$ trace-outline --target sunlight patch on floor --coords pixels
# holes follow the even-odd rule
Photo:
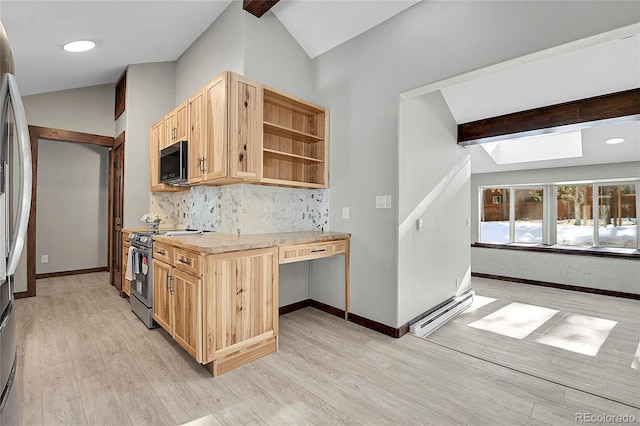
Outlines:
[[[639,343],[636,350],[631,366],[631,368],[636,369],[640,369],[640,343]]]
[[[600,348],[605,341],[617,322],[600,318],[575,314],[567,314],[563,319],[549,329],[540,337],[535,340],[538,342],[547,345],[590,356],[596,356]]]
[[[472,304],[464,311],[459,315],[464,315],[470,312],[472,312],[485,306],[497,300],[498,299],[483,296],[475,295],[474,295]]]
[[[481,319],[469,324],[471,327],[488,331],[518,339],[523,339],[555,315],[559,311],[538,306],[514,302],[488,315]]]

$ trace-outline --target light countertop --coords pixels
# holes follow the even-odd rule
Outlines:
[[[296,232],[238,235],[216,232],[206,232],[202,234],[174,236],[154,235],[154,241],[170,244],[184,249],[207,254],[217,254],[229,252],[289,245],[311,243],[336,240],[349,239],[350,233],[313,231],[302,231]]]

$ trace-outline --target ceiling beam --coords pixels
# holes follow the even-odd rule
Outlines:
[[[576,129],[592,127],[603,124],[623,121],[640,120],[640,88],[548,106],[465,123],[458,125],[458,144],[463,146],[486,142],[498,141],[512,138],[516,135],[520,137],[537,135],[557,131],[566,131]]]
[[[272,8],[280,0],[243,0],[243,9],[246,11],[259,18]]]

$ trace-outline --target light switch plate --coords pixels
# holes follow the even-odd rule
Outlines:
[[[391,208],[391,196],[389,195],[384,195],[380,196],[376,196],[376,208]]]
[[[349,207],[343,207],[343,216],[342,214],[343,219],[349,219]]]

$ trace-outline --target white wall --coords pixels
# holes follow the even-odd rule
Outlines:
[[[69,271],[107,266],[108,192],[108,148],[75,143],[41,140],[39,144],[38,167],[36,269],[37,274],[43,273]],[[49,255],[49,263],[40,262],[42,254]]]
[[[263,83],[304,99],[312,99],[312,71],[311,60],[303,49],[280,22],[272,12],[268,12],[259,19],[248,13],[244,13],[244,75]]]
[[[471,254],[473,272],[592,288],[640,294],[640,261],[628,260],[602,257],[539,253],[481,248],[473,247]],[[479,187],[484,186],[535,183],[549,183],[569,181],[628,178],[640,178],[640,161],[614,164],[603,164],[587,166],[477,174],[471,177],[472,213],[472,227],[471,238],[474,243],[479,241]]]
[[[175,106],[186,99],[223,71],[232,71],[243,75],[244,67],[244,12],[242,8],[242,2],[233,1],[225,10],[212,24],[178,59],[176,63]]]
[[[115,84],[100,85],[62,91],[51,92],[23,97],[28,124],[43,127],[48,127],[106,136],[114,136],[113,111],[115,99]],[[26,272],[26,248],[24,249],[15,277],[14,292],[22,292],[27,290]],[[76,244],[72,240],[70,244]],[[38,265],[38,258],[35,265]]]
[[[52,92],[28,96],[23,98],[28,124],[43,127],[48,127],[106,136],[114,136],[114,125],[113,116],[115,97],[115,84],[110,84],[68,90]]]
[[[333,229],[352,233],[351,281],[351,308],[353,313],[394,327],[400,326],[399,318],[412,310],[411,306],[397,306],[396,301],[406,300],[405,295],[398,296],[396,231],[398,220],[398,96],[405,91],[595,34],[635,23],[638,19],[637,5],[626,2],[489,2],[439,2],[423,1],[361,35],[312,60],[314,73],[313,100],[331,109],[331,223]],[[339,276],[340,262],[324,263],[324,268],[311,268],[312,284],[323,281],[323,276]],[[375,209],[375,195],[392,195],[393,209]],[[351,218],[345,221],[340,213],[345,206],[350,207]],[[569,25],[579,16],[581,25]],[[457,207],[459,201],[454,201],[450,207]]]
[[[467,150],[457,145],[457,126],[440,91],[436,91],[413,99],[402,99],[400,105],[398,219],[398,324],[406,323],[470,285],[470,229],[467,225],[467,220],[470,216],[470,157]],[[417,221],[422,219],[423,229],[418,230]]]
[[[125,128],[124,209],[124,228],[141,226],[140,217],[149,211],[150,172],[149,168],[150,158],[149,132],[150,126],[158,121],[175,106],[175,62],[156,63],[129,65],[127,72],[127,89],[125,117],[120,118],[116,124],[126,123]]]

